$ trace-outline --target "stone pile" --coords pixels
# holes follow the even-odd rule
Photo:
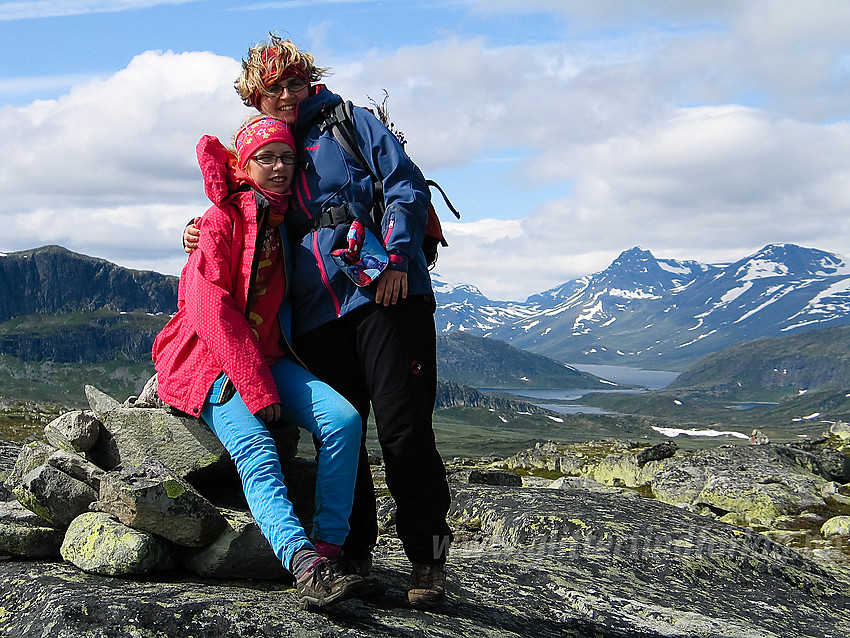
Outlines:
[[[44,439],[24,445],[2,489],[14,499],[0,501],[0,553],[18,558],[40,559],[61,558],[88,573],[113,576],[135,575],[154,570],[184,568],[203,577],[276,580],[290,578],[247,510],[238,477],[226,451],[203,422],[178,413],[157,400],[154,377],[139,397],[132,397],[122,404],[91,386],[85,386],[90,410],[67,412],[44,427]],[[309,525],[313,506],[314,462],[297,458],[298,430],[284,423],[270,428],[275,438],[296,513]]]

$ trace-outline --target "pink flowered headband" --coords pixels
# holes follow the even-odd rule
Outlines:
[[[249,158],[260,148],[270,143],[281,142],[288,145],[294,149],[295,145],[292,134],[287,124],[281,120],[271,117],[261,117],[243,126],[236,135],[237,165],[239,169],[244,169]]]

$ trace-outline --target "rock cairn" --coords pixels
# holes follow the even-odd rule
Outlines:
[[[121,403],[90,385],[85,387],[90,409],[65,413],[44,427],[44,438],[25,444],[1,489],[14,499],[0,501],[0,553],[18,558],[45,559],[61,557],[87,573],[112,576],[125,576],[181,567],[203,577],[262,580],[291,580],[249,513],[235,469],[225,449],[202,421],[180,414],[157,399],[155,376],[138,396]],[[299,437],[297,428],[284,423],[271,426],[296,512],[307,525],[312,517],[315,475],[315,462],[296,457]]]

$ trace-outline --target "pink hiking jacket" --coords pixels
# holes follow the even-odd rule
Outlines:
[[[223,371],[232,382],[252,414],[280,400],[271,372],[245,316],[257,243],[258,228],[261,224],[254,190],[234,192],[238,184],[228,161],[230,154],[215,137],[205,136],[199,142],[196,149],[207,195],[214,205],[201,217],[199,246],[191,255],[181,273],[178,292],[178,310],[154,341],[152,355],[158,377],[158,392],[161,399],[170,405],[193,416],[199,416],[210,387]],[[286,251],[286,241],[281,241],[282,247]]]

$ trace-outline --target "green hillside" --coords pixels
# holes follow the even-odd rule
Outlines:
[[[438,355],[438,376],[442,379],[474,387],[501,389],[569,389],[573,388],[590,389],[612,389],[623,387],[544,356],[518,349],[504,342],[495,339],[478,337],[462,332],[456,332],[445,336],[439,336],[437,343]]]

